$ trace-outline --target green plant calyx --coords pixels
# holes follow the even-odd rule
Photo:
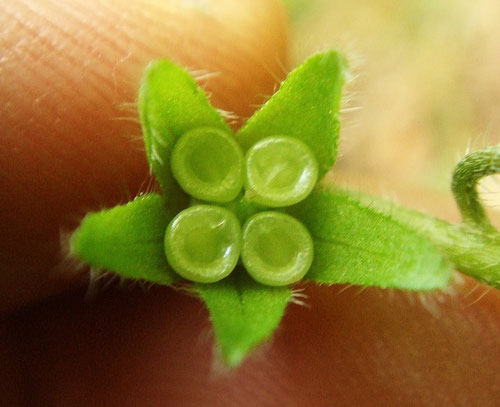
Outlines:
[[[241,230],[239,222],[235,215],[229,210],[217,206],[207,205],[197,205],[181,211],[170,223],[167,228],[164,241],[167,260],[171,267],[180,275],[189,280],[202,283],[212,283],[220,280],[229,275],[235,267],[239,257],[241,245]]]
[[[313,258],[314,251],[312,238],[304,225],[290,215],[272,211],[265,211],[257,214],[249,218],[243,228],[243,238],[241,258],[244,265],[249,274],[257,281],[263,284],[273,286],[282,286],[292,284],[301,280],[310,268]]]
[[[260,204],[272,207],[283,207],[292,205],[301,201],[306,198],[315,186],[318,175],[318,165],[314,154],[307,145],[298,139],[284,136],[273,136],[259,141],[247,151],[245,159],[245,187],[249,198]]]
[[[243,186],[243,152],[232,136],[221,130],[214,128],[205,128],[201,127],[187,132],[175,143],[171,159],[171,168],[174,177],[184,191],[195,198],[211,202],[228,202],[236,198]]]
[[[355,193],[314,186],[332,167],[336,160],[340,125],[340,104],[342,88],[348,77],[346,59],[335,50],[313,56],[291,72],[275,94],[233,135],[228,124],[187,70],[168,60],[153,61],[146,70],[140,88],[138,101],[146,158],[162,192],[145,194],[126,204],[88,214],[70,239],[70,251],[73,256],[98,270],[107,270],[125,278],[166,285],[176,285],[183,278],[194,282],[191,287],[206,305],[215,330],[215,338],[225,362],[231,366],[240,364],[252,349],[271,336],[277,327],[292,296],[290,285],[302,280],[329,285],[341,283],[418,291],[444,289],[450,280],[453,267],[493,286],[500,287],[500,235],[491,224],[479,202],[476,185],[480,178],[499,171],[500,145],[469,156],[456,168],[453,189],[465,222],[457,225]],[[274,154],[269,140],[276,137],[305,145],[314,156],[298,154],[295,161],[288,146]],[[317,163],[316,177],[309,169],[307,188],[296,190],[301,171],[313,161]],[[267,188],[280,190],[276,199],[261,192]],[[245,159],[257,150],[260,142],[267,147],[249,161]],[[261,176],[258,182],[244,180],[255,171]],[[285,171],[274,173],[281,166]]]

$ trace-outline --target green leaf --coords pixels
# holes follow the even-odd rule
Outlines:
[[[164,198],[156,194],[147,194],[139,197],[125,205],[86,215],[79,227],[72,235],[70,243],[70,252],[79,259],[93,267],[105,269],[127,278],[143,280],[156,283],[169,285],[179,279],[167,263],[163,244],[165,232],[169,221],[174,215],[173,211],[166,206]]]
[[[336,158],[340,125],[339,120],[339,110],[342,87],[345,81],[346,63],[344,57],[336,52],[331,52],[315,55],[291,72],[278,91],[249,119],[245,125],[237,134],[237,139],[246,151],[258,141],[269,136],[281,135],[295,137],[306,143],[316,155],[319,166],[319,180],[333,165]]]
[[[327,284],[344,283],[367,286],[374,286],[418,290],[428,290],[446,287],[451,275],[451,269],[426,238],[387,215],[364,205],[345,193],[324,188],[316,190],[304,201],[288,210],[306,225],[313,237],[315,252],[312,266],[305,279]]]
[[[158,60],[151,63],[146,69],[139,92],[139,109],[147,158],[152,170],[167,196],[176,196],[180,194],[179,189],[173,178],[170,168],[170,156],[175,143],[179,137],[189,130],[199,127],[214,127],[229,132],[231,131],[228,125],[216,109],[210,105],[207,96],[198,86],[193,78],[182,68],[167,60]]]
[[[255,282],[241,269],[236,269],[228,278],[213,284],[196,284],[195,287],[198,293],[208,308],[215,331],[216,341],[221,351],[223,359],[229,366],[234,367],[240,364],[248,353],[261,342],[270,337],[279,324],[291,295],[290,289],[286,287],[273,287],[265,286]]]

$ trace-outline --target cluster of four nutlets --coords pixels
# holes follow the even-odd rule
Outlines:
[[[231,274],[240,260],[252,278],[265,285],[278,286],[291,284],[301,280],[310,268],[313,258],[313,242],[308,230],[295,218],[285,213],[284,208],[297,203],[306,198],[315,186],[318,175],[318,165],[314,154],[309,147],[298,139],[279,135],[263,139],[251,147],[245,154],[232,135],[215,128],[197,128],[181,136],[174,146],[171,157],[171,169],[174,177],[182,189],[191,196],[191,206],[180,212],[170,223],[165,234],[165,250],[168,263],[181,276],[194,282],[209,283],[218,281]]]

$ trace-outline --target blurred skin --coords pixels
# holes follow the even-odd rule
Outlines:
[[[134,102],[142,72],[149,61],[167,55],[186,67],[218,74],[203,84],[210,93],[214,104],[243,118],[251,114],[252,106],[263,102],[263,97],[272,93],[275,81],[272,75],[281,74],[278,62],[285,59],[285,22],[282,8],[273,3],[245,1],[234,4],[230,1],[194,1],[188,2],[148,1],[106,2],[73,1],[64,3],[42,0],[25,2],[2,1],[0,19],[2,34],[1,84],[0,93],[1,103],[2,140],[0,148],[0,188],[2,192],[0,223],[5,231],[0,238],[0,258],[3,265],[0,310],[14,307],[60,290],[67,283],[59,276],[48,276],[60,262],[59,235],[62,228],[70,228],[89,210],[126,201],[137,194],[148,175]]]
[[[488,406],[500,394],[498,368],[500,358],[498,309],[500,298],[498,290],[489,291],[466,279],[454,284],[451,293],[418,295],[370,289],[360,293],[358,288],[305,287],[309,308],[291,304],[276,336],[237,371],[225,372],[212,356],[213,345],[207,314],[198,300],[161,286],[149,290],[111,288],[99,291],[93,300],[85,301],[82,289],[67,290],[82,282],[61,260],[60,231],[72,228],[84,212],[126,201],[149,182],[133,103],[143,69],[150,60],[166,55],[191,69],[219,73],[203,83],[216,107],[236,113],[243,120],[272,92],[286,62],[287,28],[283,7],[269,0],[171,2],[150,0],[57,2],[48,0],[16,1],[0,0],[0,118],[2,125],[0,144],[0,259],[1,268],[0,308],[5,316],[0,328],[0,405],[69,406],[196,406],[413,405]]]
[[[293,42],[298,62],[320,47],[342,48],[348,55],[354,73],[359,75],[349,89],[351,100],[343,107],[353,107],[354,111],[343,110],[343,168],[405,183],[417,183],[448,192],[449,176],[458,160],[468,147],[473,150],[500,143],[500,122],[497,117],[500,106],[500,83],[496,74],[500,61],[500,49],[498,45],[500,5],[499,0],[432,0],[426,1],[404,0],[353,0],[347,1],[307,0],[307,13],[302,13],[293,26]],[[488,194],[486,198],[492,206],[500,203],[500,194]],[[500,184],[492,181],[490,191],[498,191]]]

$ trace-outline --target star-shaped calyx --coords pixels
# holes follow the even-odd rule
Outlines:
[[[253,348],[271,335],[278,326],[287,305],[293,298],[292,284],[302,280],[328,284],[345,283],[422,290],[445,287],[450,277],[450,269],[427,239],[380,211],[346,193],[325,184],[316,185],[332,167],[337,155],[341,91],[346,79],[346,61],[339,53],[331,51],[313,56],[289,74],[279,89],[235,134],[186,70],[167,60],[154,61],[146,70],[139,94],[139,106],[147,160],[163,192],[143,194],[127,204],[87,215],[71,238],[71,254],[95,268],[108,270],[125,278],[166,285],[192,281],[192,288],[206,304],[214,326],[217,344],[226,363],[232,366],[238,365]]]

